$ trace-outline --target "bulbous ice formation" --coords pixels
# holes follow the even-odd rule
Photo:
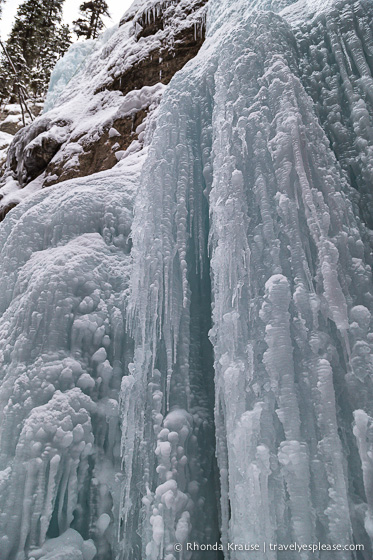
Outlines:
[[[137,178],[139,157],[135,156],[131,167],[98,177],[68,183],[57,189],[43,191],[13,211],[1,227],[1,296],[0,345],[1,375],[0,402],[2,418],[0,436],[1,489],[0,544],[2,558],[58,558],[83,560],[114,555],[115,539],[113,516],[119,517],[120,467],[119,390],[129,351],[124,328],[124,312],[130,265],[128,237],[131,225],[132,183]],[[103,527],[102,516],[106,516],[110,523]]]

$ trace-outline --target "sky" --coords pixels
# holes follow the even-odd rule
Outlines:
[[[0,32],[2,40],[6,38],[11,29],[18,6],[23,0],[7,0],[3,6],[2,20],[0,22]],[[121,17],[132,3],[134,0],[106,0],[109,7],[109,12],[112,16],[111,19],[105,17],[105,23],[107,27],[110,27],[116,23],[118,23]],[[84,0],[65,0],[64,9],[64,21],[70,23],[77,18],[79,10],[79,6]]]

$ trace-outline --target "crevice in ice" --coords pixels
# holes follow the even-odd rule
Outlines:
[[[133,534],[140,514],[140,504],[131,503],[131,496],[138,501],[138,494],[131,490],[123,499],[123,507],[129,512],[124,515],[125,544],[121,555],[127,559],[135,557],[135,550],[141,546],[148,559],[173,558],[173,542],[220,542],[218,502],[220,493],[215,453],[215,434],[213,414],[214,402],[214,376],[212,347],[208,337],[210,328],[211,292],[207,255],[208,208],[206,200],[201,197],[202,213],[194,219],[200,221],[200,238],[187,240],[184,259],[190,265],[184,280],[182,266],[175,260],[173,267],[174,278],[185,290],[187,314],[182,310],[175,339],[168,339],[167,330],[168,319],[166,309],[161,312],[160,322],[165,324],[153,349],[155,353],[153,367],[149,361],[149,394],[145,401],[145,417],[143,423],[143,443],[134,441],[136,452],[132,477],[135,482],[134,471],[141,469],[145,476],[140,484],[143,489],[141,533],[137,536]],[[203,551],[201,558],[222,558],[220,553]],[[129,439],[123,445],[124,457],[127,462]],[[173,295],[169,305],[180,305]],[[198,559],[201,555],[194,553],[193,557]],[[200,253],[201,247],[204,252],[203,260]]]
[[[151,560],[176,558],[173,547],[174,542],[219,542],[219,487],[215,457],[214,400],[214,374],[212,348],[208,335],[211,325],[211,292],[207,248],[209,221],[206,195],[209,187],[209,132],[200,124],[210,110],[208,105],[199,109],[194,122],[189,120],[190,110],[194,111],[193,95],[188,93],[181,106],[180,128],[159,126],[154,134],[169,136],[169,130],[174,137],[176,161],[157,157],[156,152],[163,147],[159,141],[153,145],[149,166],[145,170],[138,200],[161,197],[156,204],[141,204],[134,228],[134,252],[142,259],[144,249],[151,270],[141,270],[136,262],[132,285],[133,293],[130,316],[135,344],[135,358],[131,373],[122,386],[123,432],[122,449],[125,473],[123,503],[122,556],[126,559],[132,557],[134,519],[141,506],[143,519],[140,532],[144,554]],[[138,484],[135,491],[138,470],[142,473],[142,506],[130,501],[132,497],[138,501]],[[138,235],[142,236],[141,223],[155,232],[138,246]],[[204,552],[193,554],[195,558],[210,556],[216,558],[216,552]],[[203,155],[194,143],[199,137],[206,147]],[[153,184],[159,180],[165,188],[148,189],[148,180]],[[160,116],[160,122],[168,119],[167,111]],[[175,216],[175,227],[170,222],[170,216]],[[145,410],[145,418],[140,416],[140,410]],[[141,209],[150,215],[141,215]],[[161,250],[165,256],[163,264]]]

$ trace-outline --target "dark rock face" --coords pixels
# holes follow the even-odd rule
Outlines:
[[[37,177],[45,170],[48,164],[61,146],[61,143],[55,135],[47,134],[51,127],[51,123],[49,119],[45,117],[41,117],[31,125],[18,131],[12,144],[9,149],[8,157],[9,167],[14,173],[21,186],[24,186]]]
[[[177,4],[171,3],[164,11],[145,11],[136,16],[134,23],[136,28],[136,38],[139,42],[143,38],[156,34],[160,31],[165,31],[161,47],[150,51],[149,55],[145,58],[140,59],[124,74],[113,79],[111,83],[105,85],[106,89],[119,90],[125,94],[135,89],[139,89],[146,85],[153,85],[159,82],[167,85],[175,73],[179,70],[190,60],[196,56],[205,39],[205,29],[204,20],[197,21],[190,21],[189,25],[183,26],[172,33],[172,38],[167,36],[167,30],[172,28],[173,21],[181,15],[177,13]],[[191,2],[189,7],[184,8],[182,15],[184,21],[195,12],[199,10],[206,4],[208,0],[199,0],[195,2]]]
[[[110,122],[99,121],[94,135],[90,136],[79,131],[79,126],[68,120],[71,115],[60,113],[58,119],[53,114],[53,110],[39,117],[32,123],[18,131],[9,149],[7,167],[6,171],[11,172],[22,188],[44,173],[42,186],[46,187],[72,178],[88,176],[94,173],[112,168],[118,161],[118,152],[125,152],[134,140],[139,140],[135,129],[146,119],[153,101],[149,99],[148,105],[143,103],[124,116],[114,115]],[[159,83],[168,84],[175,73],[197,54],[204,41],[205,31],[205,6],[208,0],[192,0],[185,2],[166,0],[149,9],[145,6],[142,10],[128,14],[120,23],[133,25],[128,42],[132,49],[128,63],[109,66],[106,72],[102,72],[101,85],[91,90],[89,102],[100,107],[100,100],[119,92],[118,103],[130,92],[139,91],[146,86],[155,86]],[[119,133],[116,137],[109,134],[110,128],[115,128]],[[12,202],[0,215],[0,221],[10,209]],[[102,56],[103,69],[105,62],[105,52]],[[66,117],[66,121],[61,122],[61,116]],[[137,149],[141,149],[141,137]],[[17,128],[12,128],[13,134],[19,127],[18,123]],[[128,46],[123,43],[125,53]]]
[[[164,30],[164,21],[162,17],[155,15],[153,21],[146,23],[144,15],[138,21],[139,25],[142,27],[141,31],[137,34],[137,38],[146,37],[152,35],[156,33],[160,30]]]
[[[117,119],[113,121],[112,127],[116,129],[120,135],[112,137],[109,136],[109,128],[106,129],[97,141],[83,145],[84,151],[78,156],[79,162],[79,175],[76,168],[64,169],[64,163],[68,161],[69,156],[67,155],[57,163],[52,162],[48,167],[46,178],[44,186],[49,186],[78,176],[86,176],[94,173],[112,168],[118,162],[113,149],[125,151],[129,147],[133,140],[137,139],[136,129],[147,115],[147,110],[140,110],[131,117],[121,119]],[[77,142],[77,138],[71,140]]]
[[[53,137],[43,137],[40,143],[35,144],[32,148],[27,149],[23,158],[24,166],[27,173],[27,182],[39,176],[45,169],[59,149],[62,143]]]
[[[0,222],[4,220],[5,216],[15,207],[17,206],[17,202],[12,202],[1,208],[0,209]]]
[[[166,85],[169,83],[175,73],[179,70],[190,60],[196,56],[204,40],[204,29],[201,36],[195,37],[192,29],[188,29],[175,36],[175,44],[173,49],[165,48],[152,51],[151,56],[147,58],[140,60],[134,65],[123,75],[114,79],[110,85],[106,86],[106,89],[116,90],[120,90],[124,95],[135,89],[139,89],[146,85],[153,85],[160,82]]]
[[[133,23],[137,31],[136,36],[137,41],[156,34],[160,31],[164,31],[163,46],[150,51],[145,58],[139,58],[126,72],[119,76],[108,76],[104,85],[96,90],[96,95],[105,90],[118,91],[125,95],[134,90],[139,90],[145,86],[152,86],[160,82],[167,85],[175,73],[179,70],[190,60],[195,57],[202,45],[205,37],[205,29],[203,20],[197,28],[195,21],[191,21],[189,26],[184,26],[178,31],[172,31],[172,42],[166,33],[173,23],[175,16],[175,9],[172,2],[164,12],[144,12],[137,15]],[[121,135],[117,137],[109,138],[109,128],[105,129],[99,139],[93,142],[83,144],[83,152],[79,156],[79,167],[64,169],[64,165],[69,156],[61,158],[57,164],[52,161],[46,170],[45,187],[75,177],[88,175],[111,168],[118,162],[112,147],[117,143],[120,150],[126,150],[133,140],[138,139],[134,129],[143,121],[147,114],[147,109],[141,109],[130,117],[114,120],[112,125]],[[186,18],[205,5],[208,0],[200,0],[191,3],[189,8],[185,9],[182,16]],[[77,142],[78,138],[71,136],[71,142]]]

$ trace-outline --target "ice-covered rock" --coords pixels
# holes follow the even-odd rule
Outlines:
[[[5,181],[16,180],[20,189],[31,183],[32,190],[79,176],[86,176],[113,167],[120,159],[118,152],[128,154],[143,147],[144,139],[143,131],[147,120],[157,106],[167,84],[175,73],[197,53],[204,39],[206,0],[184,0],[162,4],[148,2],[145,6],[133,5],[124,24],[114,26],[95,40],[84,41],[73,44],[63,58],[59,60],[52,74],[43,113],[35,122],[20,131],[16,136],[10,149],[5,172]],[[17,204],[19,195],[0,203],[0,210]],[[148,26],[148,13],[154,13],[160,23],[157,27]]]

